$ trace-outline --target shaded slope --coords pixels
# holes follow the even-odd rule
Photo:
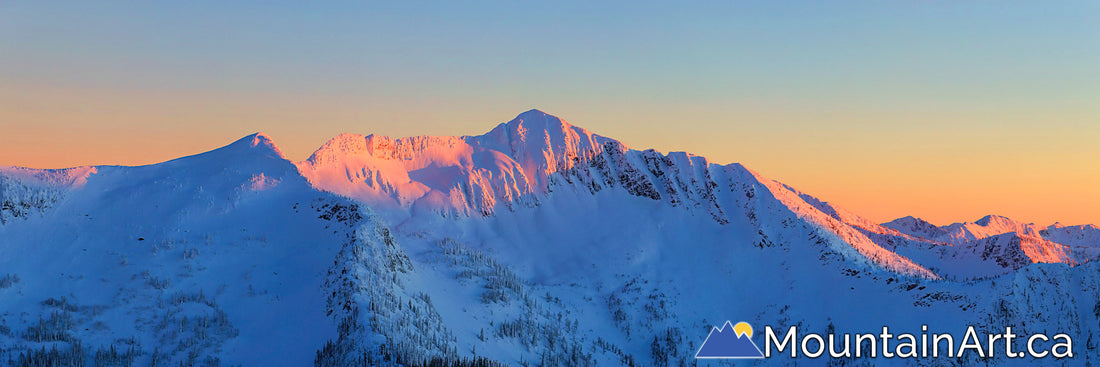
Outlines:
[[[0,228],[0,272],[20,280],[0,289],[0,325],[6,332],[0,333],[0,365],[42,348],[93,355],[112,347],[121,353],[109,358],[133,361],[134,365],[166,364],[171,365],[306,365],[336,328],[324,315],[324,300],[320,293],[324,269],[334,259],[342,233],[334,233],[311,207],[320,202],[347,202],[312,189],[265,135],[256,134],[210,152],[153,165],[134,167],[97,166],[81,187],[70,190],[64,199],[39,217]],[[270,348],[274,345],[287,345],[289,341],[307,348]]]

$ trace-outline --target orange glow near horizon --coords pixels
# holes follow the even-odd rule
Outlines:
[[[1100,128],[1089,122],[1089,116],[1075,116],[1054,111],[988,111],[911,115],[899,118],[856,111],[812,111],[776,113],[765,109],[745,109],[709,114],[680,110],[651,109],[611,105],[578,105],[574,111],[557,111],[553,106],[510,106],[492,111],[475,111],[458,102],[430,111],[407,111],[396,107],[403,101],[381,101],[362,109],[348,107],[347,101],[263,96],[126,95],[83,91],[13,90],[0,87],[0,130],[0,164],[42,168],[58,168],[82,165],[139,165],[156,163],[214,149],[258,130],[269,134],[292,161],[303,160],[329,138],[343,132],[396,136],[425,135],[478,135],[532,107],[537,107],[596,133],[618,139],[633,148],[691,152],[721,164],[740,162],[764,175],[880,223],[910,214],[940,225],[974,220],[991,213],[1042,225],[1100,223],[1100,173],[1096,164],[1100,158]],[[1026,123],[1039,115],[1067,122],[1054,127]]]
[[[689,6],[660,2],[496,2],[282,3],[259,8],[235,3],[151,2],[141,4],[29,2],[6,4],[0,12],[0,164],[50,168],[84,165],[136,165],[156,163],[217,148],[253,132],[267,132],[292,160],[303,160],[324,142],[342,132],[393,136],[479,134],[534,107],[636,148],[691,152],[721,164],[739,162],[764,175],[880,223],[910,214],[940,225],[996,214],[1035,224],[1100,222],[1100,2],[1017,2],[993,5],[981,2],[719,2]]]

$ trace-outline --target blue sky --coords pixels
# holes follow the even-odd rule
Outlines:
[[[269,132],[293,159],[303,159],[326,139],[341,132],[376,133],[395,136],[479,134],[527,109],[538,108],[635,147],[691,151],[722,163],[741,162],[769,176],[881,219],[910,210],[935,219],[969,219],[983,211],[1029,215],[1052,205],[1077,220],[1090,219],[1073,202],[1100,205],[1095,165],[1100,153],[1100,3],[1085,1],[1047,2],[1001,1],[949,2],[643,2],[196,2],[0,2],[0,128],[1,164],[56,167],[81,164],[152,163],[207,149],[254,131]],[[1016,175],[1022,168],[1039,169],[1021,182],[988,188],[990,178]],[[914,202],[946,191],[949,196],[935,207],[913,208]],[[1003,199],[1057,190],[1021,205]],[[1051,190],[1048,182],[1082,182],[1066,189]],[[883,197],[910,196],[904,203],[885,205]],[[1057,212],[1033,217],[1050,222]]]

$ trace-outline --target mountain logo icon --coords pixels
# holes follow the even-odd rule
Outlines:
[[[764,358],[764,355],[752,340],[753,331],[752,326],[745,322],[740,322],[735,325],[727,320],[721,328],[713,327],[706,339],[697,352],[695,358],[700,359],[735,359]]]

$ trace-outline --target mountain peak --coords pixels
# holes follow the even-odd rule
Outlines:
[[[285,159],[285,156],[270,137],[270,136],[262,132],[257,132],[239,139],[221,149],[230,150],[245,150],[260,153],[275,158]]]
[[[531,109],[520,114],[516,117],[521,117],[528,116],[526,117],[545,116],[553,116],[549,114],[536,108],[535,109]]]
[[[590,158],[602,152],[606,143],[616,144],[617,149],[628,149],[618,141],[594,134],[585,129],[571,124],[560,118],[537,109],[533,109],[520,114],[508,122],[500,124],[484,135],[469,138],[470,144],[502,152],[510,156],[523,167],[524,171],[528,173],[527,179],[530,186],[544,189],[546,185],[546,176],[551,173],[572,167],[577,161]]]
[[[1008,225],[1012,226],[1023,223],[1004,216],[990,214],[985,216],[978,220],[973,223],[987,227],[991,225]]]
[[[893,223],[896,224],[923,224],[927,222],[920,218],[915,217],[911,215],[907,215],[909,216],[902,217],[886,223],[884,225]]]
[[[943,235],[946,231],[922,219],[910,215],[882,224],[882,226],[893,229],[908,235],[925,238],[934,238]]]
[[[532,109],[518,115],[510,121],[499,125],[489,133],[491,134],[498,129],[503,129],[517,134],[525,138],[528,132],[563,132],[575,129],[586,134],[590,135],[589,131],[573,125],[556,116],[550,114],[537,109]]]

